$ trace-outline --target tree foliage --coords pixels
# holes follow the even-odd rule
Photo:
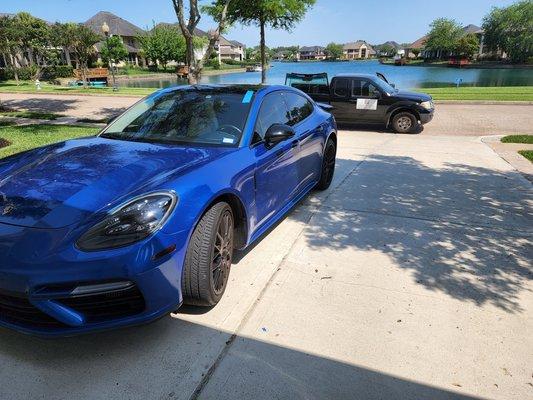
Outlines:
[[[324,51],[328,59],[335,60],[337,60],[341,58],[343,54],[343,46],[340,44],[334,43],[332,42],[327,45]]]
[[[476,53],[479,49],[479,41],[478,37],[474,34],[470,33],[462,36],[458,39],[455,45],[454,49],[454,53],[457,55],[468,58],[472,58]]]
[[[483,19],[483,28],[485,32],[484,43],[490,50],[494,51],[501,50],[505,51],[513,62],[523,62],[533,55],[533,1],[529,0],[524,0],[504,8],[495,8]]]
[[[76,25],[76,26],[72,33],[72,50],[79,63],[80,68],[84,85],[86,85],[86,77],[89,59],[96,53],[96,44],[104,38],[94,32],[89,28],[83,25]]]
[[[128,57],[128,51],[119,36],[111,36],[103,42],[101,49],[101,56],[103,61],[107,63],[112,62],[110,63],[117,64],[124,60]]]
[[[227,18],[229,23],[240,23],[246,25],[257,25],[260,29],[261,62],[262,64],[262,83],[266,82],[267,57],[266,52],[265,31],[265,27],[271,27],[275,29],[283,29],[289,31],[293,29],[298,22],[302,20],[308,9],[314,5],[315,0],[231,0],[227,9]],[[228,0],[216,0],[208,10],[216,20],[222,6]]]
[[[425,46],[426,49],[433,50],[439,50],[445,52],[451,52],[455,50],[458,41],[461,37],[463,33],[461,25],[452,19],[440,18],[433,21],[430,25],[431,30],[430,31]]]
[[[181,63],[186,61],[186,46],[185,39],[179,27],[170,25],[161,25],[155,25],[151,31],[139,37],[140,43],[145,56],[153,63],[159,62],[164,69],[167,65],[170,61]]]

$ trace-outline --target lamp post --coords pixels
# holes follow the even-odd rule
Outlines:
[[[111,53],[109,45],[109,37],[110,29],[107,23],[105,22],[104,22],[101,28],[106,38],[106,44],[108,51],[108,66],[111,70],[113,82],[113,91],[117,91],[118,89],[116,83],[114,66],[113,66],[111,58]]]

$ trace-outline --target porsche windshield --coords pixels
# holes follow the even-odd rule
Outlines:
[[[136,141],[184,144],[189,143],[226,146],[236,146],[240,141],[247,118],[254,93],[254,91],[239,87],[222,87],[220,88],[193,88],[157,93],[138,103],[114,121],[100,136],[113,139]]]

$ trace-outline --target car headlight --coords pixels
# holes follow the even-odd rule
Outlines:
[[[111,211],[107,217],[87,231],[77,242],[77,247],[82,250],[91,251],[116,248],[128,245],[137,242],[146,238],[159,229],[166,221],[174,209],[177,202],[177,198],[175,194],[171,192],[156,192],[137,197]]]
[[[425,101],[420,103],[420,106],[428,110],[432,110],[434,108],[434,104],[433,101]]]

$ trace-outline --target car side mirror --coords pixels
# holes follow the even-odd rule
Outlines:
[[[395,84],[393,83],[391,83],[390,86],[394,88],[396,88]]]
[[[293,128],[285,124],[272,124],[268,129],[265,134],[264,140],[267,148],[271,148],[275,146],[275,145],[292,137],[296,134]]]
[[[381,92],[377,91],[375,91],[373,95],[373,98],[377,99],[381,99],[382,95]]]

